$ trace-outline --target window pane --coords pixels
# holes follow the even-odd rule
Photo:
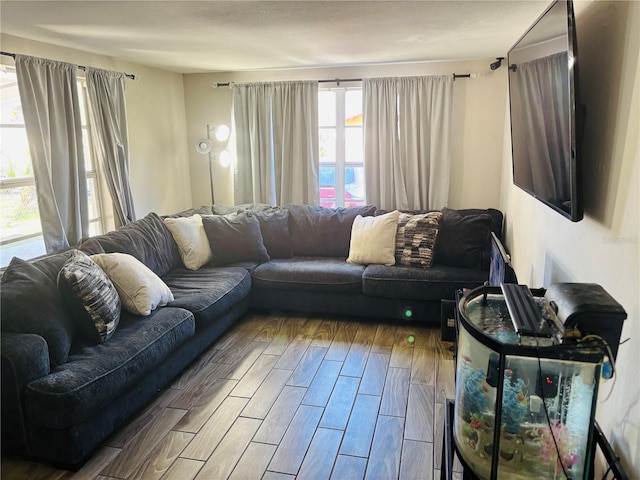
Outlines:
[[[349,206],[364,205],[364,198],[365,194],[364,189],[364,167],[358,166],[360,167],[345,167],[345,206]]]
[[[336,122],[336,109],[335,92],[330,90],[320,90],[318,94],[318,102],[319,126],[335,126]]]
[[[101,223],[99,220],[95,220],[97,221],[90,222],[89,225],[89,236],[93,236],[102,234],[103,233]]]
[[[95,170],[91,148],[90,137],[89,132],[87,128],[83,128],[82,132],[83,142],[83,149],[85,162],[85,166],[86,172],[91,172]]]
[[[100,218],[99,201],[97,187],[97,183],[96,178],[92,177],[87,178],[87,188],[88,206],[88,210],[89,220],[94,220]]]
[[[9,188],[4,188],[0,190],[0,207],[1,211],[0,218],[0,237],[3,243],[8,240],[14,239],[22,236],[33,235],[41,232],[41,227],[35,185],[24,186]]]
[[[13,257],[18,257],[22,259],[28,259],[44,255],[46,252],[42,235],[37,236],[4,245],[0,249],[0,267],[4,267],[8,265]]]
[[[364,159],[363,152],[364,149],[363,144],[363,138],[362,127],[357,127],[353,128],[349,128],[345,129],[345,161],[348,163],[363,163]]]
[[[345,125],[349,126],[354,125],[362,125],[362,90],[359,89],[355,90],[347,90],[345,93]]]
[[[5,125],[10,124],[24,125],[24,120],[19,95],[17,84],[16,74],[13,72],[4,72],[0,71],[0,90],[2,99],[1,103],[2,107],[0,111],[0,123]]]
[[[0,179],[27,177],[33,177],[33,172],[25,128],[0,128]]]
[[[321,206],[331,208],[335,207],[335,166],[329,165],[322,165],[321,163],[320,168],[319,182],[320,198],[320,202]]]
[[[321,128],[319,131],[319,161],[322,163],[336,163],[336,133],[335,128]]]

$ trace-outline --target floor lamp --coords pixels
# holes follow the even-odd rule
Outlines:
[[[212,205],[215,204],[213,177],[212,141],[211,138],[211,132],[214,131],[214,136],[216,141],[222,144],[228,140],[230,132],[227,125],[222,124],[214,128],[208,124],[206,126],[206,137],[199,138],[196,142],[195,148],[198,153],[208,155],[210,188]],[[226,149],[219,152],[219,160],[223,166],[228,166],[228,158],[229,154]]]

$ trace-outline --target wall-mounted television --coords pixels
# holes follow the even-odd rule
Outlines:
[[[546,10],[508,52],[509,84],[512,148],[513,180],[516,185],[557,212],[575,222],[583,218],[583,207],[581,183],[580,135],[583,118],[578,86],[578,62],[575,23],[572,0],[557,0]]]

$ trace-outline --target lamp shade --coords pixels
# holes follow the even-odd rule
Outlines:
[[[206,154],[210,152],[212,147],[211,140],[207,138],[203,137],[198,139],[195,144],[196,151],[201,154]]]

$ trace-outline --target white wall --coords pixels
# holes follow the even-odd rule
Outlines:
[[[640,171],[640,93],[638,88],[640,76],[640,2],[606,2],[575,2],[579,63],[582,95],[587,111],[583,149],[585,217],[580,223],[572,223],[512,185],[508,119],[504,134],[504,154],[501,208],[505,212],[507,241],[519,281],[537,287],[564,281],[599,283],[624,307],[628,315],[621,338],[630,340],[620,346],[618,357],[618,377],[616,382],[609,381],[602,384],[597,409],[597,418],[631,478],[640,478],[640,384],[638,380],[640,341],[640,265],[639,261]]]
[[[126,82],[129,136],[131,185],[136,213],[139,219],[151,211],[161,214],[173,213],[191,207],[191,190],[187,152],[184,95],[182,75],[154,68],[150,68],[113,58],[55,46],[8,35],[1,34],[2,51],[23,54],[134,74],[139,78]],[[3,64],[13,64],[11,57],[2,57]]]
[[[206,124],[216,125],[222,123],[231,124],[231,90],[225,87],[213,88],[211,83],[321,79],[344,79],[383,76],[426,75],[461,73],[477,73],[476,78],[456,80],[454,91],[452,167],[449,206],[453,208],[476,207],[498,207],[500,199],[500,180],[502,160],[502,135],[504,127],[504,113],[506,68],[491,72],[489,65],[494,59],[480,61],[400,64],[369,66],[266,71],[234,72],[211,74],[189,74],[184,76],[187,128],[193,204],[197,205],[210,203],[209,170],[207,156],[196,153],[194,147],[196,140],[206,134]],[[214,161],[214,183],[216,203],[233,204],[233,171],[229,168],[224,168]]]

